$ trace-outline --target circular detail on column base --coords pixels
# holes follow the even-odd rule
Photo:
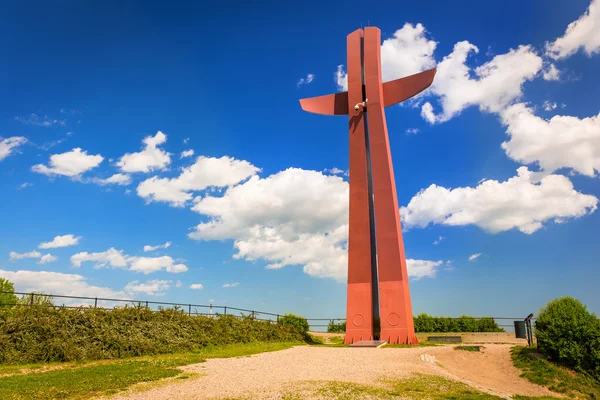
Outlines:
[[[353,317],[352,321],[353,325],[359,327],[363,325],[365,320],[363,315],[361,314],[357,314]]]
[[[396,326],[399,322],[400,318],[397,313],[391,313],[390,315],[389,313],[387,320],[388,324],[392,326]]]

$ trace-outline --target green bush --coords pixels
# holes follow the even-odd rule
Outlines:
[[[563,297],[551,301],[541,310],[535,324],[535,331],[540,351],[550,360],[577,370],[590,373],[600,379],[600,321],[594,314],[590,313],[582,303],[572,297]]]
[[[469,316],[463,316],[456,318],[436,317],[423,313],[415,317],[414,318],[415,332],[429,332],[433,333],[438,332],[453,332],[457,333],[462,332],[504,332],[504,329],[500,328],[494,319],[490,317],[480,318],[476,318]]]
[[[305,334],[309,331],[310,327],[308,322],[306,318],[290,313],[288,313],[279,317],[278,322],[279,325],[291,327],[294,330]]]
[[[0,322],[0,363],[25,363],[109,359],[137,356],[192,351],[208,346],[255,342],[304,341],[306,326],[287,323],[277,324],[248,317],[243,318],[221,315],[214,317],[190,316],[184,311],[169,308],[153,311],[144,307],[125,307],[108,310],[81,307],[76,309],[40,305],[13,307]]]
[[[14,285],[9,281],[0,277],[0,313],[4,309],[8,309],[17,303],[17,298],[14,293]]]
[[[500,328],[495,320],[491,317],[477,318],[466,316],[462,316],[458,318],[436,317],[423,313],[414,318],[415,332],[425,332],[429,333],[442,332],[451,332],[455,333],[464,332],[504,332],[504,329]],[[328,326],[327,332],[345,332],[346,326],[345,322],[336,323],[332,321]]]
[[[346,323],[345,321],[337,322],[337,323],[332,320],[328,325],[327,330],[327,332],[332,333],[345,333],[346,329]]]

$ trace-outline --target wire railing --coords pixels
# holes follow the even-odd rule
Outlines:
[[[242,318],[247,317],[262,321],[277,323],[283,314],[274,313],[235,307],[222,305],[166,302],[160,301],[109,298],[62,295],[26,292],[6,292],[0,291],[0,294],[12,293],[16,295],[23,296],[21,300],[15,303],[0,303],[0,307],[44,305],[48,306],[75,309],[83,307],[90,307],[108,310],[121,306],[129,306],[144,307],[154,311],[158,311],[166,306],[176,308],[192,316],[204,316],[212,317],[222,315],[229,315]],[[498,326],[510,332],[515,328],[513,324],[506,321],[523,321],[524,317],[431,317],[442,320],[470,320],[493,319]],[[309,324],[311,329],[317,331],[327,327],[332,323],[337,324],[345,322],[346,318],[305,318]],[[56,304],[56,299],[65,299],[62,304]],[[52,302],[40,302],[39,298],[52,300]]]

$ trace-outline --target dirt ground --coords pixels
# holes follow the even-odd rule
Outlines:
[[[300,346],[281,351],[228,359],[211,359],[204,363],[186,366],[184,370],[190,373],[200,373],[199,377],[178,381],[144,391],[132,391],[122,395],[117,399],[204,399],[245,396],[249,398],[281,398],[280,393],[295,383],[307,381],[337,381],[374,384],[381,378],[397,378],[406,377],[412,373],[420,373],[440,376],[465,383],[479,390],[506,398],[515,394],[534,396],[553,395],[547,389],[530,383],[519,376],[519,372],[512,364],[509,344],[488,344],[482,352],[470,352],[457,350],[451,345],[435,347],[397,348],[357,348],[314,346]]]
[[[488,344],[492,343],[499,344],[512,344],[524,346],[528,344],[525,339],[516,339],[514,333],[506,332],[500,332],[498,333],[417,333],[418,341],[426,341],[429,336],[461,336],[462,340],[462,343],[469,344]],[[331,338],[336,337],[343,338],[343,334],[336,333],[316,332],[309,332],[314,336],[323,337],[328,344]]]

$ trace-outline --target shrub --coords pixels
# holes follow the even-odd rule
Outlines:
[[[292,324],[277,324],[248,317],[243,318],[221,315],[214,318],[199,316],[190,316],[185,312],[170,308],[153,311],[143,307],[125,307],[109,310],[87,307],[72,309],[50,306],[36,305],[34,296],[34,306],[13,307],[4,319],[0,319],[0,363],[24,363],[110,359],[135,356],[192,351],[207,346],[254,342],[300,341],[305,339],[305,328]]]
[[[278,320],[278,324],[284,326],[288,326],[299,332],[305,334],[309,331],[310,327],[308,322],[305,317],[294,315],[296,314],[288,313],[286,315],[280,316]]]
[[[500,328],[494,319],[490,317],[476,318],[469,316],[463,316],[456,318],[436,317],[423,313],[413,318],[416,332],[487,332],[504,332],[504,329]]]
[[[17,303],[17,298],[14,293],[14,285],[9,281],[0,277],[0,310],[8,308]]]
[[[345,333],[346,329],[346,323],[345,321],[337,322],[337,323],[332,320],[328,325],[327,330],[327,332],[332,333]]]
[[[540,351],[550,360],[577,370],[588,372],[600,379],[600,321],[594,314],[590,313],[582,303],[572,297],[563,297],[551,301],[541,310],[535,324],[536,337]]]

